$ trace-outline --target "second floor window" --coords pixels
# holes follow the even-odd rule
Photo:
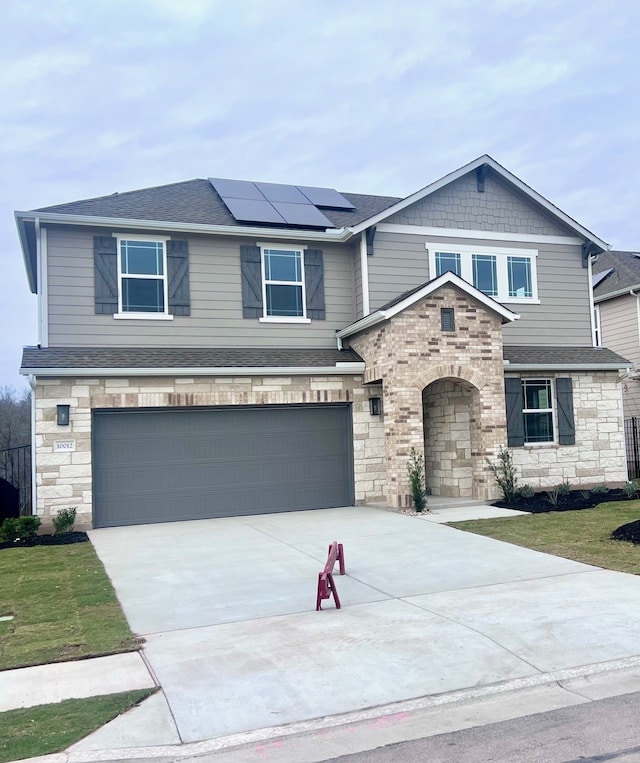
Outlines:
[[[121,313],[166,313],[167,297],[166,262],[164,241],[160,241],[120,238],[119,243],[119,293]]]
[[[301,249],[263,248],[263,266],[264,310],[265,317],[305,318],[305,310],[304,255]]]
[[[443,249],[442,245],[426,244],[430,257],[430,272],[433,279],[450,270],[487,295],[504,302],[537,301],[536,264],[537,251],[485,247],[457,246],[453,249]]]

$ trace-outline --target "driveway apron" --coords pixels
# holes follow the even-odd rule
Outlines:
[[[90,536],[112,580],[132,629],[146,639],[144,652],[164,691],[182,741],[189,742],[507,680],[555,670],[638,655],[640,577],[607,571],[456,530],[427,520],[361,507],[96,530]],[[315,586],[332,540],[344,543],[347,575],[335,577],[343,607],[337,611],[329,601],[322,612],[315,612]]]

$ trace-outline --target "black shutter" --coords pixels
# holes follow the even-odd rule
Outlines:
[[[248,318],[258,318],[263,316],[262,287],[261,253],[259,247],[244,245],[240,247],[241,253],[242,302],[243,310],[243,317]]]
[[[117,254],[117,239],[112,236],[94,236],[94,279],[95,301],[95,314],[114,314],[118,312]]]
[[[188,241],[170,239],[167,243],[168,310],[169,313],[178,316],[190,316],[189,260]]]
[[[323,260],[323,254],[321,250],[307,249],[304,255],[304,263],[305,277],[307,317],[313,320],[325,320],[326,316],[325,308],[324,287]]]
[[[507,430],[507,443],[508,447],[515,447],[524,445],[525,437],[524,429],[523,398],[522,384],[520,379],[516,378],[505,378],[505,385],[506,412]]]
[[[568,377],[566,378],[556,378],[556,385],[558,428],[558,441],[560,445],[571,445],[575,444],[575,430],[573,400],[572,385],[572,379]]]

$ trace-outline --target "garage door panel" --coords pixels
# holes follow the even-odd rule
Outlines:
[[[352,464],[350,411],[346,405],[246,408],[97,412],[94,417],[94,517],[96,526],[104,526],[273,512],[347,505],[352,503]]]

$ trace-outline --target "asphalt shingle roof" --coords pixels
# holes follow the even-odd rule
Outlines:
[[[593,268],[593,275],[612,269],[611,273],[600,282],[594,289],[594,297],[599,297],[640,284],[640,253],[621,251],[610,251],[600,254]]]
[[[323,349],[217,348],[101,348],[79,347],[52,347],[46,348],[24,347],[21,367],[24,372],[30,369],[83,368],[104,369],[141,368],[243,368],[332,367],[338,363],[361,362],[361,358],[352,350]]]
[[[631,366],[631,363],[609,349],[602,347],[574,347],[552,346],[504,346],[503,351],[503,358],[513,364],[521,364],[545,366],[562,364],[588,367],[597,364],[609,364],[621,366]]]
[[[235,220],[209,181],[205,179],[195,179],[177,183],[120,193],[41,208],[33,211],[78,215],[213,225],[241,226],[246,224]],[[355,206],[355,210],[335,210],[322,208],[322,212],[338,228],[356,225],[399,201],[396,197],[343,193],[345,197]]]

